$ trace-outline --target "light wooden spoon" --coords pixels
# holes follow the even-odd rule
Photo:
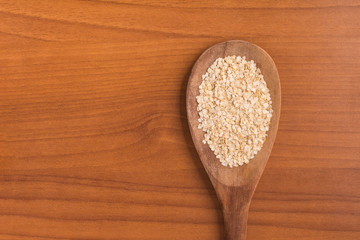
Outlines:
[[[269,157],[276,135],[279,121],[281,102],[281,93],[279,76],[274,62],[270,56],[262,49],[256,45],[244,41],[234,40],[217,44],[206,50],[199,58],[193,67],[187,86],[186,100],[188,121],[193,141],[203,165],[213,185],[221,204],[224,217],[225,231],[226,240],[246,240],[246,227],[250,202],[258,182],[262,174]],[[252,160],[246,165],[232,168],[222,166],[207,144],[202,143],[204,132],[198,128],[198,115],[196,98],[199,94],[199,86],[202,81],[202,76],[217,58],[221,57],[232,56],[246,56],[246,60],[253,60],[260,69],[269,88],[272,101],[273,113],[267,138],[262,148]]]

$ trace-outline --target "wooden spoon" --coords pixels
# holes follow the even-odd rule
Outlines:
[[[246,229],[249,207],[251,199],[267,162],[276,136],[279,121],[281,102],[281,93],[279,76],[274,62],[270,56],[262,49],[256,45],[244,41],[234,40],[217,44],[206,50],[199,58],[193,67],[188,83],[186,96],[187,112],[189,125],[193,141],[203,165],[213,185],[221,204],[224,217],[225,231],[226,240],[242,240],[246,239]],[[230,168],[222,166],[207,144],[202,143],[204,133],[202,129],[198,129],[198,115],[196,98],[199,94],[199,86],[202,81],[202,76],[217,58],[221,57],[232,56],[246,56],[246,60],[253,60],[260,69],[269,88],[272,101],[273,113],[267,138],[262,148],[257,154],[249,163],[242,166]]]

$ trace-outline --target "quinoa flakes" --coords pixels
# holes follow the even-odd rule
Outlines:
[[[204,130],[204,137],[203,144],[207,143],[223,166],[236,167],[248,162],[259,152],[262,147],[267,135],[273,110],[269,90],[259,68],[257,68],[253,60],[247,61],[245,57],[235,56],[228,56],[228,57],[216,59],[207,71],[202,77],[202,82],[199,88],[199,96],[196,97],[198,104],[197,109],[199,113],[199,124],[198,128]]]

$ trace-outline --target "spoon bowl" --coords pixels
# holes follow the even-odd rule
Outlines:
[[[280,82],[278,72],[274,62],[270,56],[263,49],[256,45],[245,41],[237,40],[233,40],[214,45],[205,51],[199,58],[194,65],[187,85],[186,102],[187,114],[189,126],[193,141],[201,161],[214,187],[223,210],[225,229],[225,240],[242,240],[246,239],[246,229],[248,212],[251,199],[262,174],[271,152],[275,139],[278,128],[281,104],[281,93]],[[253,60],[261,71],[268,88],[269,88],[272,102],[273,114],[270,123],[268,134],[262,148],[249,163],[242,166],[232,168],[223,166],[211,150],[208,145],[202,143],[204,134],[202,129],[198,129],[198,121],[199,117],[196,98],[199,94],[199,87],[202,82],[202,76],[217,58],[223,58],[234,55],[239,56],[245,56],[248,61]]]

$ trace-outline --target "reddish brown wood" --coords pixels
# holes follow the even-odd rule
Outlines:
[[[233,40],[214,45],[205,51],[196,62],[193,68],[188,82],[186,99],[188,120],[192,137],[199,156],[208,174],[223,208],[226,240],[242,240],[246,239],[246,225],[249,205],[256,186],[262,174],[271,152],[275,139],[278,127],[281,107],[281,92],[279,76],[274,62],[270,56],[261,48],[248,42],[239,40]],[[222,58],[233,55],[238,56],[245,56],[247,60],[254,60],[257,65],[261,70],[270,92],[271,98],[273,102],[273,116],[271,120],[267,138],[262,148],[259,152],[249,164],[234,168],[226,167],[222,166],[207,144],[202,144],[203,136],[203,131],[198,128],[198,121],[199,117],[196,98],[199,94],[199,86],[202,81],[202,76],[211,65],[218,58]]]
[[[0,240],[66,240],[70,239],[85,240],[223,240],[223,218],[216,195],[194,147],[187,122],[185,95],[189,75],[196,60],[209,46],[232,39],[242,39],[256,44],[266,50],[276,63],[281,81],[281,115],[278,132],[271,155],[251,201],[247,229],[247,240],[360,240],[360,124],[360,3],[354,0],[284,1],[215,1],[83,0],[0,0]]]

